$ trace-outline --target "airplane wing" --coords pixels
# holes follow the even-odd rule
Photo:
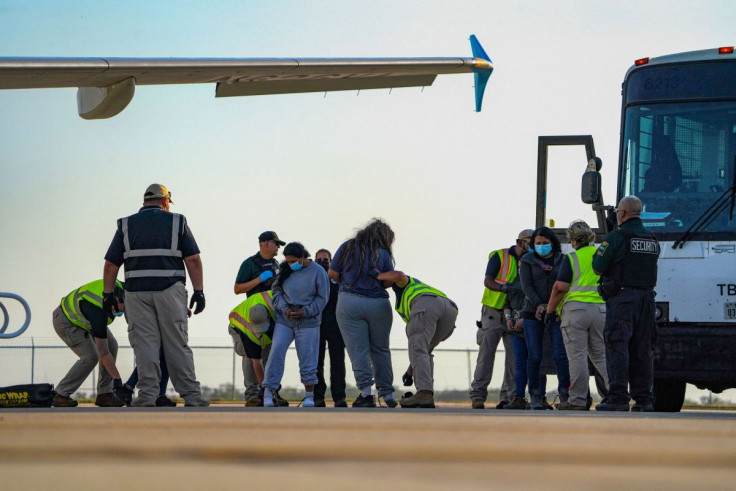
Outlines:
[[[62,88],[77,87],[78,114],[85,119],[105,119],[120,113],[132,99],[136,85],[150,85],[216,83],[216,97],[352,90],[420,86],[431,85],[438,74],[474,73],[476,80],[476,111],[480,111],[484,86],[494,67],[475,37],[470,37],[474,58],[311,58],[303,59],[269,58],[257,59],[197,58],[187,59],[165,58],[36,58],[0,57],[0,89]]]

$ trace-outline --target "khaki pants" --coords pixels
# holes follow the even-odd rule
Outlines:
[[[126,292],[126,315],[129,323],[128,332],[130,344],[133,348],[139,373],[138,396],[133,402],[132,406],[154,406],[159,393],[159,385],[161,374],[159,359],[159,349],[162,344],[171,380],[175,389],[185,401],[186,405],[199,405],[206,401],[201,392],[200,385],[196,378],[192,352],[188,344],[187,292],[183,283],[179,282],[165,290],[154,292]]]
[[[55,389],[57,393],[69,397],[75,393],[98,364],[99,366],[99,376],[96,390],[98,394],[112,393],[113,387],[113,380],[111,376],[99,361],[99,356],[92,335],[87,331],[71,323],[63,312],[61,305],[53,311],[53,326],[57,334],[64,342],[79,358],[64,377],[57,385]],[[109,350],[114,359],[116,359],[118,348],[118,343],[109,328],[107,336]]]
[[[420,295],[412,301],[410,317],[406,327],[410,363],[412,367],[416,390],[419,391],[426,390],[434,392],[433,385],[433,358],[432,351],[440,342],[449,338],[455,328],[455,323],[458,313],[456,306],[446,298],[430,295]]]
[[[561,314],[561,330],[569,365],[570,380],[569,403],[578,406],[586,406],[589,389],[589,372],[588,357],[605,381],[606,388],[608,388],[608,380],[603,332],[605,324],[606,309],[605,304],[570,301],[564,304]]]
[[[482,310],[481,325],[477,333],[477,340],[479,349],[474,377],[471,385],[470,398],[486,400],[488,386],[491,380],[496,352],[499,342],[503,341],[505,352],[504,377],[499,397],[500,401],[508,401],[515,396],[515,364],[511,339],[511,334],[505,330],[504,316],[502,311],[483,305]]]
[[[240,335],[236,329],[228,326],[228,331],[233,340],[235,353],[241,357],[241,363],[244,380],[245,393],[245,401],[259,398],[258,397],[260,387],[250,358],[248,358]],[[261,359],[265,368],[271,349],[271,344],[262,349]]]

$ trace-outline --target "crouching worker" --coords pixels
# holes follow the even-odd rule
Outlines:
[[[250,296],[231,311],[229,315],[229,333],[233,339],[235,352],[242,357],[242,368],[244,375],[244,380],[248,380],[247,371],[251,366],[256,376],[259,386],[263,383],[265,362],[264,357],[264,351],[266,347],[271,345],[274,331],[273,295],[271,289]],[[246,400],[246,406],[263,406],[263,388],[261,387],[255,404],[254,399]],[[277,394],[274,401],[276,405],[284,407],[288,406],[288,402]]]
[[[441,342],[449,338],[455,328],[455,323],[458,313],[457,305],[442,292],[412,277],[407,276],[403,272],[394,270],[378,274],[377,279],[386,282],[391,282],[396,298],[395,308],[407,325],[406,329],[410,366],[402,378],[406,385],[411,385],[412,377],[417,391],[415,395],[401,398],[400,405],[404,408],[434,408],[433,367],[433,349]]]
[[[57,334],[64,342],[79,358],[62,380],[58,383],[52,405],[58,407],[75,407],[79,403],[70,397],[81,385],[99,363],[99,373],[95,405],[102,407],[122,407],[124,403],[119,396],[123,395],[123,386],[120,375],[115,363],[119,344],[108,327],[117,316],[123,316],[124,298],[123,284],[117,280],[113,293],[114,299],[117,303],[118,312],[109,315],[103,308],[103,280],[100,279],[87,284],[73,291],[61,300],[61,304],[53,313],[53,325]]]

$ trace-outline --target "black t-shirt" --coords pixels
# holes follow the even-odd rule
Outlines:
[[[561,262],[560,267],[557,278],[557,282],[558,281],[566,283],[571,283],[573,278],[573,272],[571,262],[569,256],[565,255]]]

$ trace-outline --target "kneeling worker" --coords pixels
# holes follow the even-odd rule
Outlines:
[[[400,271],[387,271],[377,275],[378,280],[391,283],[396,296],[395,308],[407,325],[406,329],[410,366],[403,378],[405,384],[411,385],[412,375],[417,392],[414,396],[401,398],[400,405],[404,408],[434,408],[433,369],[433,350],[440,342],[449,338],[455,328],[455,323],[458,313],[457,305],[442,292]]]
[[[53,313],[53,325],[57,334],[79,358],[56,387],[56,393],[52,402],[54,407],[75,407],[79,403],[70,397],[81,385],[99,363],[99,375],[95,405],[102,407],[120,407],[125,404],[120,398],[123,394],[123,385],[115,362],[119,344],[108,327],[116,316],[123,316],[124,298],[123,284],[117,280],[113,293],[118,304],[118,312],[109,315],[103,308],[103,280],[100,279],[87,284],[73,291],[61,300],[61,304]]]
[[[247,369],[252,367],[259,385],[263,383],[265,359],[263,360],[264,349],[271,345],[274,329],[273,292],[269,290],[263,292],[255,293],[242,302],[229,313],[229,333],[233,339],[235,352],[243,358],[242,365],[244,380],[248,380]],[[257,399],[246,400],[246,406],[263,406],[263,391],[261,387]],[[280,406],[288,406],[288,401],[277,395],[274,404]]]

